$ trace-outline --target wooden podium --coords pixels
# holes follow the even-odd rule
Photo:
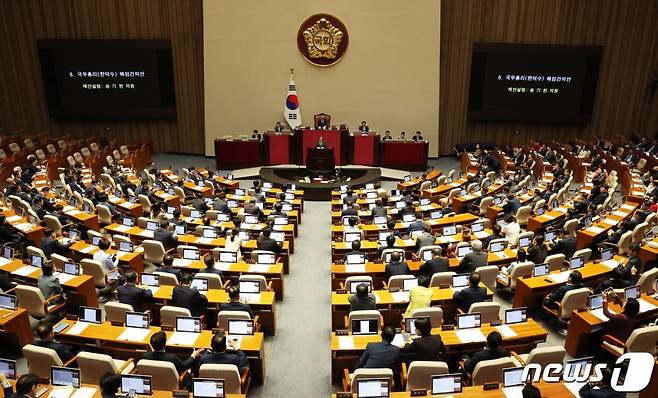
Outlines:
[[[330,174],[334,172],[335,164],[334,152],[333,148],[312,148],[307,148],[306,165],[308,172],[320,174]]]

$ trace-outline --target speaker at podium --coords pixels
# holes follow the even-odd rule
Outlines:
[[[335,168],[335,161],[333,148],[329,148],[325,146],[323,147],[311,147],[307,148],[306,165],[307,170],[313,174],[319,174],[323,175],[332,174]]]

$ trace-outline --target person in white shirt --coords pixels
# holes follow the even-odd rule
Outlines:
[[[505,218],[506,224],[501,227],[501,232],[506,238],[510,245],[516,245],[518,240],[521,229],[519,224],[520,223],[516,222],[514,215],[508,214]]]
[[[98,261],[103,265],[105,275],[115,270],[119,264],[119,260],[115,256],[111,255],[106,252],[110,247],[110,242],[104,238],[99,241],[98,246],[100,250],[93,254],[93,260]]]
[[[241,252],[240,250],[242,242],[243,241],[239,234],[238,228],[233,228],[231,231],[227,232],[224,249],[231,251],[237,252],[237,257],[240,258],[241,256]]]
[[[348,220],[348,225],[344,226],[344,232],[361,232],[361,229],[357,226],[358,222],[358,218],[356,217],[349,217]]]

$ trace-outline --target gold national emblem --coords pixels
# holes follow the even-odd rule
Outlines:
[[[329,66],[334,64],[341,59],[348,45],[348,33],[344,24],[334,16],[327,14],[317,14],[310,17],[303,22],[298,31],[298,48],[306,60],[315,65],[320,66]]]

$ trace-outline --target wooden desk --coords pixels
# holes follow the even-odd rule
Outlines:
[[[332,332],[331,342],[332,356],[332,380],[338,380],[341,376],[344,369],[352,370],[368,343],[381,341],[381,335],[353,336],[338,336]],[[548,333],[541,325],[532,319],[524,323],[508,325],[517,335],[510,338],[503,336],[503,341],[501,346],[509,350],[513,350],[519,353],[527,353],[539,343],[545,342]],[[438,328],[433,328],[431,334],[440,335],[445,346],[447,355],[453,357],[468,353],[473,353],[481,350],[486,342],[462,343],[455,330],[443,331]],[[487,324],[480,327],[481,331],[485,337],[491,332],[498,329]]]
[[[590,311],[578,312],[580,311],[574,311],[569,322],[565,344],[565,348],[568,354],[573,357],[577,357],[579,347],[584,339],[591,339],[593,334],[598,332],[605,333],[608,322],[601,319],[596,316]],[[651,296],[643,294],[641,299],[657,307],[649,311],[640,313],[638,317],[643,320],[654,320],[658,312],[658,301]],[[618,304],[609,303],[609,308],[617,313],[621,313],[622,309]]]
[[[152,390],[152,394],[148,397],[157,398],[173,398],[173,394],[172,391],[156,390]],[[93,394],[93,398],[103,398],[99,385],[89,384],[82,384],[82,387],[95,389],[95,393]],[[39,384],[40,387],[45,387],[49,390],[41,396],[45,398],[49,397],[50,392],[53,390],[53,386],[49,384]],[[225,394],[225,398],[246,398],[246,395],[242,394]],[[0,392],[0,397],[5,398],[4,393],[1,389]],[[11,380],[12,385],[15,385],[15,381]],[[189,397],[192,398],[192,393],[190,393]],[[71,396],[73,396],[74,392]]]
[[[137,247],[134,252],[130,253],[123,252],[119,252],[115,249],[110,248],[106,252],[109,254],[117,254],[120,264],[131,267],[138,273],[144,272],[143,248]],[[87,243],[83,241],[78,241],[69,247],[73,253],[73,258],[78,261],[83,258],[92,259],[94,254],[100,250],[98,247]]]
[[[434,188],[426,189],[421,192],[421,197],[428,198],[434,203],[438,203],[440,197],[447,196],[450,191],[455,188],[461,188],[464,184],[468,182],[467,178],[460,178],[449,183],[442,184]]]
[[[142,205],[138,203],[133,203],[117,197],[112,195],[108,199],[109,202],[114,205],[116,209],[122,212],[131,216],[136,220],[144,215],[144,213]]]
[[[109,321],[98,325],[92,323],[77,335],[68,333],[76,322],[71,320],[63,320],[59,323],[67,323],[69,327],[56,335],[59,342],[83,346],[91,346],[96,347],[111,354],[113,358],[135,358],[149,349],[149,340],[151,335],[159,331],[161,327],[151,326],[147,335],[140,341],[131,341],[118,339],[127,328],[123,326],[113,326]],[[243,336],[240,349],[246,354],[251,363],[250,369],[254,371],[254,378],[262,383],[265,377],[263,333],[258,332],[251,336]],[[213,333],[208,330],[203,330],[193,345],[173,345],[167,344],[168,352],[188,355],[193,349],[202,348],[210,348],[210,344]],[[167,337],[171,337],[174,332],[166,331]]]
[[[98,307],[98,298],[96,294],[93,277],[86,275],[79,275],[61,284],[68,296],[69,303],[85,306]],[[41,269],[35,267],[28,275],[20,275],[15,272],[27,265],[20,260],[16,259],[9,261],[3,258],[0,261],[0,271],[8,273],[14,278],[25,280],[35,286],[41,273]]]
[[[63,206],[62,212],[71,220],[76,223],[80,223],[90,229],[95,231],[99,231],[100,227],[96,213],[88,213],[84,212],[77,208],[70,206],[65,202],[60,200],[59,204]]]
[[[596,222],[595,224],[588,228],[581,229],[577,231],[577,248],[581,249],[589,247],[596,241],[604,238],[612,227],[620,224],[624,220],[629,218],[638,207],[638,203],[635,203],[627,201],[617,210],[606,215],[606,217]]]
[[[522,307],[524,306],[531,307],[535,306],[537,297],[544,296],[559,286],[566,284],[566,281],[558,283],[545,277],[532,277],[530,278],[519,278],[517,281],[512,307]],[[612,272],[613,266],[609,266],[599,262],[588,262],[582,268],[578,269],[581,273],[583,278],[583,283],[595,284],[598,280],[603,278]],[[615,256],[615,261],[621,262],[624,260],[619,256]],[[561,272],[555,271],[550,274],[558,274]],[[561,271],[569,274],[572,271]]]
[[[261,327],[270,333],[275,335],[276,329],[276,316],[275,295],[273,291],[261,292],[257,301],[250,301],[249,304],[255,315],[259,315]],[[211,289],[205,294],[208,299],[208,304],[214,306],[218,309],[220,304],[229,302],[228,292],[222,289]],[[153,294],[154,299],[162,301],[166,304],[171,301],[174,286],[160,286]]]
[[[389,325],[399,325],[402,319],[402,315],[406,310],[409,303],[409,296],[408,292],[398,292],[392,293],[387,290],[374,290],[377,306],[384,318],[384,324]],[[332,330],[345,329],[344,320],[349,313],[349,309],[350,305],[348,299],[351,293],[338,293],[333,290],[331,298],[332,326]],[[450,319],[454,318],[456,307],[453,300],[453,296],[455,292],[451,287],[446,288],[432,287],[433,293],[431,301],[431,305],[440,305],[444,312],[444,319],[448,324]],[[487,288],[487,299],[490,300],[493,296],[493,292]]]
[[[449,397],[460,398],[508,398],[502,388],[494,390],[484,390],[482,386],[467,386],[462,389],[462,393],[450,394]],[[574,396],[566,386],[564,383],[552,383],[538,382],[540,383],[532,383],[539,388],[543,398],[572,398]],[[411,392],[407,391],[402,392],[392,392],[390,396],[392,398],[403,398],[412,397]],[[336,394],[332,394],[332,398],[336,398]],[[357,398],[357,394],[353,396]],[[428,392],[428,397],[431,396]]]
[[[3,208],[2,214],[6,216],[6,223],[28,239],[32,240],[37,246],[40,245],[41,240],[44,236],[44,232],[45,228],[37,224],[31,224],[26,218],[19,216],[11,209]]]
[[[16,310],[0,309],[0,333],[7,334],[15,337],[18,348],[21,347],[32,342],[34,338],[34,334],[30,325],[28,311],[22,308],[17,308]],[[12,337],[5,337],[2,342],[5,343],[12,341]]]

